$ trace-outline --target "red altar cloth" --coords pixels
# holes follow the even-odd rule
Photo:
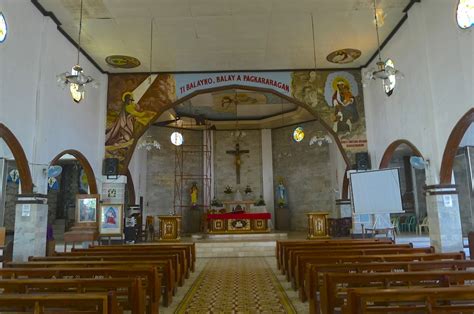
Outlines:
[[[207,220],[218,219],[267,219],[271,219],[271,214],[269,213],[225,213],[223,214],[208,214],[207,216]]]

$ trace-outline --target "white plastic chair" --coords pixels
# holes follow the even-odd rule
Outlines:
[[[418,230],[418,235],[421,235],[424,227],[425,228],[426,228],[429,233],[429,229],[428,218],[427,216],[423,219],[422,223],[419,224],[417,230],[418,228],[417,232]]]

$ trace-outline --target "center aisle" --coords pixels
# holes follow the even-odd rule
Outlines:
[[[175,313],[255,313],[297,313],[280,284],[267,260],[263,257],[247,257],[245,258],[228,258],[200,259],[204,264],[202,270],[176,309]]]

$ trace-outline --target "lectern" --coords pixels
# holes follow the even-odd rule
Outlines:
[[[158,216],[159,222],[159,240],[164,240],[164,241],[168,240],[172,241],[175,240],[180,240],[181,222],[182,216],[176,216],[164,215],[162,216]]]
[[[308,239],[318,239],[329,238],[328,225],[328,218],[329,212],[311,212],[306,214],[308,218]]]

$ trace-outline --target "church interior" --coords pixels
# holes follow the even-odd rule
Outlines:
[[[136,0],[0,0],[0,313],[325,313],[474,313],[474,111],[472,95],[474,68],[474,0]]]

